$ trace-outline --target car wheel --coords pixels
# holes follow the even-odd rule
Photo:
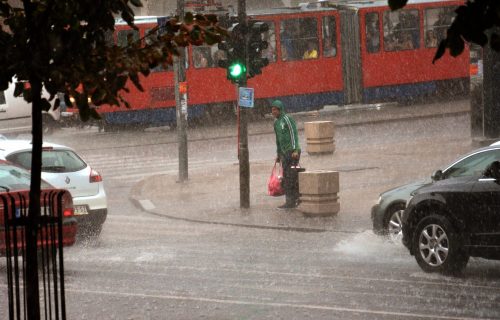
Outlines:
[[[397,203],[388,208],[385,214],[384,221],[384,231],[387,235],[391,241],[397,242],[401,242],[402,238],[402,216],[405,208],[405,204],[401,203]]]
[[[466,266],[469,259],[469,255],[463,246],[463,238],[453,227],[447,218],[439,215],[431,215],[425,217],[418,223],[413,236],[413,247],[416,260],[420,267],[426,272],[437,272],[447,274],[454,274],[461,273]]]

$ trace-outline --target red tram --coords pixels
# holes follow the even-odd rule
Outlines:
[[[467,94],[469,86],[469,56],[468,51],[456,58],[446,55],[432,65],[432,60],[439,42],[446,35],[446,30],[453,20],[455,8],[464,2],[460,0],[410,0],[404,9],[393,12],[387,7],[387,0],[376,0],[339,3],[317,8],[282,8],[248,13],[251,18],[268,22],[269,30],[264,36],[270,45],[264,53],[270,62],[260,75],[248,80],[248,86],[255,89],[257,109],[268,106],[270,101],[279,97],[291,112],[317,109],[330,104],[338,105],[409,99],[416,97],[448,94],[452,96]],[[221,53],[216,46],[187,47],[188,120],[230,111],[236,98],[236,89],[226,78],[226,71],[216,66]],[[99,110],[107,124],[150,124],[154,125],[175,123],[175,102],[173,69],[153,71],[149,77],[141,79],[145,92],[140,92],[130,85],[130,93],[124,94],[132,109],[101,106]],[[119,45],[126,44],[128,33],[136,39],[141,38],[157,24],[156,17],[136,17],[138,31],[132,30],[123,22],[117,22],[114,39]]]

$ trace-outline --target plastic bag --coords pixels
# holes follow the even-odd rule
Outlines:
[[[272,171],[268,181],[268,195],[273,196],[281,196],[285,194],[284,189],[283,189],[281,184],[282,174],[283,174],[281,166],[280,165],[278,169],[277,167],[277,163],[275,163]]]

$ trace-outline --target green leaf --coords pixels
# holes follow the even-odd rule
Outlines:
[[[58,98],[56,98],[54,102],[54,106],[53,110],[57,110],[60,106],[60,99]]]
[[[130,1],[132,4],[133,5],[137,7],[142,7],[143,5],[141,1],[139,0],[130,0]]]
[[[198,26],[194,26],[192,30],[189,35],[192,41],[196,42],[197,41],[201,40],[202,33],[200,27]]]
[[[22,94],[26,102],[27,101],[29,103],[33,102],[32,101],[32,92],[31,88],[26,88],[24,89],[23,90],[23,94]]]
[[[151,71],[149,64],[145,64],[143,68],[141,68],[141,74],[145,76],[145,77],[150,76],[148,75],[152,72]]]
[[[205,16],[202,14],[196,14],[195,16],[195,20],[199,22],[201,21],[205,21],[207,20]]]
[[[177,20],[178,19],[172,18],[174,19],[171,19],[165,24],[164,31],[170,33],[175,33],[179,31],[180,29],[180,25]]]
[[[490,45],[492,49],[496,51],[500,51],[500,38],[498,34],[494,33],[493,33],[490,38]]]
[[[89,111],[90,111],[89,114],[90,112],[90,117],[96,120],[100,120],[101,118],[100,114],[97,112],[95,108],[90,108]]]
[[[144,89],[140,83],[138,76],[135,72],[134,74],[130,74],[129,77],[130,79],[138,90],[142,92],[144,92]]]
[[[212,32],[209,32],[205,31],[205,43],[208,45],[213,45],[221,41],[221,36],[216,34]]]
[[[0,11],[2,12],[2,16],[6,17],[9,16],[12,8],[11,7],[8,3],[2,2],[0,4]]]
[[[18,97],[22,95],[24,91],[25,87],[23,82],[17,82],[15,83],[14,96],[17,97]]]
[[[465,49],[465,45],[464,40],[460,36],[452,34],[449,33],[447,38],[448,42],[448,46],[450,53],[451,56],[456,57],[461,54],[464,50]]]
[[[194,18],[193,13],[189,12],[188,12],[185,14],[184,21],[187,24],[192,24],[194,20]]]
[[[211,23],[215,23],[214,24],[218,22],[218,19],[217,15],[213,14],[206,14],[205,16],[206,20],[210,21]]]
[[[64,94],[64,101],[66,105],[66,106],[71,107],[73,104],[70,99],[68,94]]]
[[[388,4],[392,11],[393,9],[393,11],[402,8],[407,4],[408,0],[388,0]]]
[[[100,88],[97,88],[93,93],[91,98],[92,102],[94,102],[98,103],[106,98],[107,93],[106,92],[106,91]]]
[[[444,40],[442,40],[439,45],[436,51],[436,53],[434,57],[432,62],[433,64],[443,56],[446,50],[446,41]]]
[[[49,111],[51,107],[51,105],[49,101],[47,99],[43,98],[41,100],[40,106],[43,111]]]

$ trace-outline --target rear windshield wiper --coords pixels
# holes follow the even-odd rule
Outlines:
[[[9,192],[10,190],[8,187],[0,185],[0,188],[5,189],[5,191]]]

